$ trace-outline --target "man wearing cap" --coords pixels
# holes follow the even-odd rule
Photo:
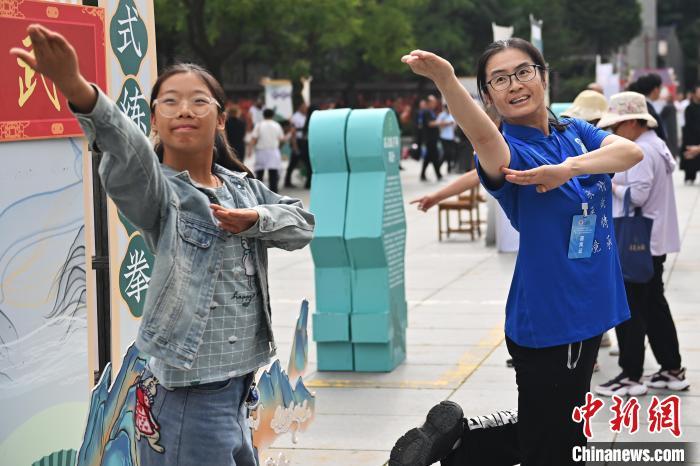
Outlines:
[[[677,333],[664,292],[664,285],[662,281],[663,265],[667,254],[680,250],[680,240],[672,174],[676,164],[667,146],[653,130],[658,122],[648,113],[644,95],[634,92],[622,92],[611,97],[609,110],[598,123],[598,127],[611,129],[614,133],[633,141],[642,149],[644,157],[641,162],[628,170],[615,175],[613,179],[613,216],[623,217],[623,200],[627,189],[631,190],[631,204],[635,207],[641,207],[643,215],[654,220],[651,235],[651,250],[654,267],[654,275],[650,281],[644,284],[624,282],[632,319],[617,326],[616,331],[620,350],[619,361],[622,371],[618,376],[594,388],[597,394],[608,396],[636,396],[646,394],[648,387],[684,390],[689,387],[681,361]],[[661,369],[643,381],[644,345],[645,334],[649,339],[650,345]]]

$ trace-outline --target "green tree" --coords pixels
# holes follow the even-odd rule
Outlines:
[[[273,74],[293,78],[310,74],[322,79],[334,79],[352,77],[360,68],[366,72],[391,73],[401,69],[400,56],[414,45],[411,16],[408,12],[419,0],[281,0],[272,2],[261,0],[156,0],[156,15],[159,40],[159,48],[163,48],[162,61],[167,63],[179,55],[195,55],[216,77],[221,78],[223,65],[230,61],[237,64],[264,63],[271,67]]]
[[[684,75],[678,77],[687,89],[695,83],[700,83],[700,1],[676,0],[663,0],[658,3],[658,23],[661,25],[675,25],[684,56]]]

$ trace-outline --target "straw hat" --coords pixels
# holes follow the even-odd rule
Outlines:
[[[566,117],[577,118],[588,121],[597,120],[601,118],[608,108],[608,104],[604,95],[592,90],[584,90],[575,98],[573,105],[561,113],[561,116]]]
[[[648,113],[646,99],[644,95],[634,92],[621,92],[610,97],[610,106],[609,111],[605,113],[597,125],[600,128],[608,128],[622,121],[642,119],[646,120],[649,128],[653,128],[658,126],[656,119]]]

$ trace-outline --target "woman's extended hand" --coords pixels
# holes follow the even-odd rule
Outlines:
[[[210,204],[214,217],[220,222],[219,225],[220,228],[235,234],[242,232],[250,228],[258,221],[259,215],[254,209],[228,209],[216,204]]]
[[[77,54],[72,45],[60,34],[38,24],[32,24],[27,28],[27,32],[32,42],[33,52],[31,53],[21,48],[11,48],[10,53],[25,62],[34,70],[52,80],[64,96],[81,111],[91,111],[97,96],[93,88],[80,74]]]
[[[451,64],[446,60],[433,53],[421,50],[415,50],[406,55],[404,55],[401,60],[404,63],[408,64],[413,72],[426,77],[437,83],[448,79],[454,74],[454,70]]]
[[[417,206],[418,210],[425,212],[438,203],[438,200],[432,195],[427,195],[420,198],[415,199],[409,202],[412,204],[418,204]]]
[[[532,169],[521,171],[502,167],[501,170],[505,175],[506,180],[511,183],[521,185],[537,185],[536,192],[543,193],[553,190],[567,182],[572,176],[571,168],[566,163],[555,165],[545,165]]]

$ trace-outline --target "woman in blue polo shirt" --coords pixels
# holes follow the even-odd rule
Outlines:
[[[464,422],[460,406],[446,400],[432,409],[424,425],[407,433],[395,444],[389,465],[424,465],[442,459],[444,464],[521,464],[525,466],[560,466],[572,464],[572,447],[587,443],[580,425],[572,420],[573,408],[584,405],[602,332],[630,318],[614,239],[610,174],[628,169],[642,159],[642,153],[633,143],[598,129],[582,120],[551,120],[545,102],[547,71],[542,55],[532,44],[520,38],[492,43],[478,60],[477,82],[481,98],[502,116],[502,134],[459,82],[449,62],[429,52],[415,50],[401,59],[416,73],[433,79],[452,111],[454,117],[476,150],[478,171],[482,184],[496,197],[515,229],[520,232],[520,248],[506,308],[506,343],[514,363],[519,394],[517,415],[500,416],[481,422],[477,417]]]

